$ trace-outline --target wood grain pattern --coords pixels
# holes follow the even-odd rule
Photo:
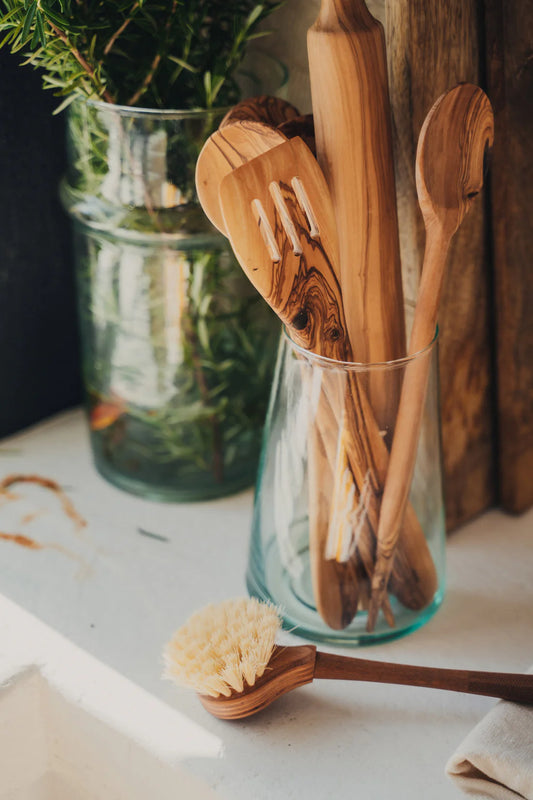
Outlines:
[[[199,696],[202,703],[207,710],[216,717],[223,719],[242,719],[261,711],[279,697],[295,688],[312,682],[316,651],[316,647],[312,645],[301,645],[303,646],[285,647],[275,646],[270,662],[264,674],[256,680],[252,687],[247,687],[242,693],[233,693],[227,697],[222,695],[215,697],[204,695]]]
[[[488,91],[495,108],[497,135],[491,161],[492,236],[495,291],[497,386],[499,452],[499,499],[505,510],[521,513],[533,503],[533,284],[530,267],[533,250],[533,228],[531,224],[531,210],[533,206],[533,160],[531,154],[533,135],[533,62],[531,49],[533,40],[533,4],[527,0],[485,0],[486,44]]]
[[[241,693],[234,692],[228,696],[213,697],[200,695],[200,699],[205,708],[216,717],[227,720],[245,718],[261,711],[281,696],[316,679],[345,680],[424,687],[505,699],[513,702],[533,704],[533,675],[411,665],[357,658],[318,651],[313,644],[289,647],[275,646],[272,657],[263,675],[252,685],[247,687]]]
[[[369,629],[373,630],[381,600],[386,590],[414,469],[431,361],[431,350],[426,349],[434,338],[449,246],[452,238],[482,189],[484,165],[494,138],[494,121],[491,107],[487,97],[479,87],[464,83],[442,95],[431,108],[423,124],[419,139],[416,158],[416,178],[418,199],[426,230],[426,240],[422,273],[409,345],[409,354],[413,357],[405,371],[391,453],[381,506],[377,538],[376,564],[372,580],[372,595],[368,618]]]
[[[324,178],[317,163],[303,141],[295,138],[239,168],[223,179],[220,189],[220,200],[227,232],[238,261],[254,286],[279,316],[294,341],[306,350],[341,361],[349,348],[337,269],[338,258],[333,211]],[[326,558],[325,554],[335,482],[335,456],[343,397],[342,375],[337,372],[326,377],[329,399],[321,390],[315,420],[309,427],[309,542],[314,595],[319,613],[332,629],[343,629],[354,618],[358,606],[358,585],[354,565],[349,561],[342,563]],[[292,185],[297,175],[311,203],[313,222],[318,234],[312,235],[310,223]],[[281,206],[284,202],[288,219],[284,219]],[[278,189],[279,197],[272,190],[272,183]]]
[[[219,129],[223,129],[227,125],[231,124],[237,121],[252,121],[261,122],[276,127],[281,124],[300,115],[300,113],[296,107],[284,99],[275,96],[267,95],[261,95],[250,98],[246,98],[235,105],[226,113],[219,126]]]
[[[205,143],[199,155],[196,166],[195,180],[198,198],[206,215],[219,231],[225,233],[224,221],[219,201],[219,188],[224,176],[239,166],[285,141],[287,137],[276,129],[265,123],[249,120],[243,120],[229,123],[212,134]]]
[[[277,126],[278,130],[289,138],[300,137],[310,149],[312,153],[316,156],[316,143],[314,127],[314,120],[312,114],[307,114],[296,117]]]
[[[495,499],[495,466],[491,353],[490,279],[483,205],[480,201],[468,217],[452,243],[440,314],[439,358],[441,391],[441,408],[447,527],[451,529],[493,504]],[[423,251],[424,231],[417,204],[414,171],[416,144],[424,117],[438,96],[461,80],[480,84],[480,35],[479,4],[474,0],[386,0],[386,33],[394,133],[398,204],[406,298],[414,301]]]
[[[308,49],[317,154],[332,196],[339,239],[341,282],[349,335],[355,360],[368,363],[391,360],[405,355],[403,302],[392,154],[391,128],[384,37],[381,24],[371,16],[364,2],[343,0],[323,0],[318,18],[308,33]],[[378,424],[386,431],[394,418],[398,398],[383,390],[380,372],[371,377],[369,393]]]
[[[494,672],[402,664],[356,658],[317,651],[315,658],[314,679],[367,681],[381,683],[417,686],[506,699],[511,701],[529,704],[533,703],[533,675],[512,673]]]
[[[229,173],[221,182],[220,199],[228,235],[239,262],[254,286],[281,318],[296,344],[317,354],[343,361],[349,346],[337,269],[338,260],[334,216],[323,176],[315,160],[303,142],[296,137]],[[297,252],[286,233],[270,188],[273,182],[280,185],[282,197],[287,206],[301,250]],[[292,181],[295,176],[300,178],[308,197],[312,200],[313,215],[320,233],[313,237],[306,217],[292,187]],[[266,222],[270,223],[279,256],[275,261],[263,237]],[[256,199],[260,200],[264,214],[263,220],[258,218],[254,205]]]

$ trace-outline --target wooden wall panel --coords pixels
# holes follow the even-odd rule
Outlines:
[[[495,503],[495,450],[491,337],[491,285],[484,206],[481,198],[475,205],[452,244],[440,315],[440,362],[442,433],[443,438],[447,527],[451,529]],[[395,138],[398,204],[406,297],[414,298],[422,259],[424,232],[416,198],[414,163],[417,139],[424,117],[436,98],[459,81],[468,81],[482,85],[482,21],[477,0],[386,0],[386,29]]]
[[[402,256],[406,297],[415,297],[424,236],[415,193],[414,161],[417,138],[424,116],[437,95],[460,80],[472,80],[487,89],[496,111],[496,142],[491,166],[492,219],[479,202],[453,244],[441,318],[441,391],[448,527],[452,528],[489,506],[501,503],[506,510],[519,511],[533,503],[533,281],[530,276],[533,249],[531,215],[533,204],[532,145],[533,73],[533,2],[528,0],[368,0],[369,8],[386,26],[396,150],[396,167]],[[277,34],[264,44],[287,62],[291,73],[289,97],[306,112],[310,107],[305,34],[318,12],[320,0],[290,0],[276,18]],[[493,249],[494,277],[491,273],[489,248]]]
[[[498,403],[500,501],[505,510],[521,512],[533,503],[533,150],[533,3],[529,0],[486,0],[486,43],[488,88],[495,110],[495,144],[492,156],[491,182],[492,188],[492,237],[494,253],[494,269]]]

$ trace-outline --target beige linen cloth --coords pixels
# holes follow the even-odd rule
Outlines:
[[[446,765],[446,773],[465,793],[475,797],[493,800],[533,800],[533,706],[526,706],[508,702],[500,701],[468,735]]]

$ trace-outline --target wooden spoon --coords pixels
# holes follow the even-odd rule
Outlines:
[[[312,114],[306,114],[290,119],[277,126],[277,129],[290,139],[299,136],[309,148],[316,158],[316,144],[314,128],[314,120]]]
[[[262,122],[274,127],[299,116],[299,110],[287,101],[279,97],[267,95],[260,95],[242,100],[231,108],[224,117],[219,126],[220,129],[238,120],[242,120]]]
[[[237,167],[287,140],[286,136],[278,130],[263,122],[251,120],[241,120],[228,124],[216,131],[208,138],[199,155],[196,166],[196,187],[199,200],[206,215],[215,227],[226,236],[226,232],[219,200],[219,189],[223,178]]]
[[[283,694],[318,679],[350,680],[424,687],[499,698],[525,704],[533,704],[533,675],[427,667],[361,659],[320,652],[312,645],[285,647],[275,646],[272,656],[264,673],[252,686],[246,687],[241,693],[233,692],[228,696],[220,695],[216,697],[199,695],[202,704],[214,716],[228,720],[245,718],[262,710]]]
[[[494,133],[493,112],[488,98],[480,88],[467,83],[459,85],[441,96],[428,113],[420,134],[416,158],[416,180],[418,197],[426,231],[425,253],[409,348],[409,354],[413,355],[426,348],[434,337],[449,244],[482,187],[486,151],[492,146]],[[382,597],[386,590],[412,479],[431,359],[428,353],[412,361],[406,368],[379,520],[376,565],[372,582],[372,593],[368,621],[369,630],[373,629]]]

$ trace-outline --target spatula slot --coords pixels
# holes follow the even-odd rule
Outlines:
[[[272,181],[269,186],[270,193],[280,217],[281,223],[291,243],[294,254],[298,256],[302,255],[303,251],[301,243],[293,221],[279,185],[276,181]]]
[[[266,213],[260,200],[256,198],[252,201],[252,208],[258,221],[258,227],[268,251],[272,261],[277,262],[281,261],[281,255],[271,226]]]
[[[291,185],[293,189],[299,204],[305,214],[308,224],[311,238],[316,239],[320,237],[320,232],[316,218],[314,214],[312,206],[302,181],[298,177],[294,177],[291,181]]]

